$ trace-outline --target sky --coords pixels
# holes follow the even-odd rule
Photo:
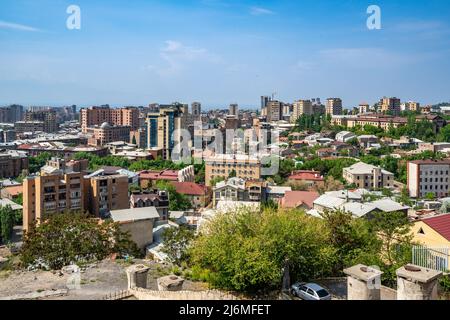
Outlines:
[[[362,102],[374,103],[384,96],[396,96],[405,101],[413,100],[428,104],[450,101],[450,0],[270,0],[266,1],[232,0],[107,0],[0,0],[0,105],[15,103],[26,105],[77,105],[81,107],[104,104],[116,106],[200,101],[205,108],[226,107],[231,103],[237,103],[242,107],[259,107],[261,95],[274,95],[280,101],[291,102],[298,99],[340,97],[348,109]],[[69,30],[66,25],[69,5],[77,5],[81,11],[81,30]],[[381,10],[381,30],[368,30],[368,5],[378,5]]]

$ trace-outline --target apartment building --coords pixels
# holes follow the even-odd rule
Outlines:
[[[443,160],[439,161],[431,160],[418,160],[416,161],[409,161],[407,164],[407,186],[410,196],[414,198],[424,198],[427,194],[431,193],[435,195],[435,197],[448,197],[450,186],[449,180],[450,166],[450,160]]]
[[[23,119],[24,108],[20,105],[11,105],[9,106],[0,108],[0,123],[14,123],[18,121],[22,121]]]
[[[380,100],[380,111],[384,113],[389,113],[393,115],[399,115],[401,110],[401,100],[395,97],[390,98],[384,97]]]
[[[416,112],[420,111],[420,103],[412,101],[408,101],[410,102],[406,102],[402,104],[401,105],[401,111],[407,111]]]
[[[16,135],[20,136],[22,134],[26,132],[33,132],[31,133],[40,132],[44,132],[44,122],[42,121],[18,121],[14,123],[14,130],[16,134]]]
[[[235,173],[237,177],[246,180],[259,180],[261,176],[261,163],[258,158],[239,154],[218,154],[205,160],[205,182],[208,187],[213,179],[218,178],[228,179],[231,173]]]
[[[87,193],[86,201],[85,205],[88,211],[93,215],[97,217],[105,217],[112,210],[129,209],[128,186],[128,175],[115,174],[117,175],[103,175],[91,177],[86,175],[85,184],[85,189]]]
[[[326,102],[326,106],[325,107],[327,116],[328,115],[341,115],[343,110],[342,101],[340,98],[328,98]]]
[[[282,119],[283,105],[283,103],[279,101],[273,100],[272,101],[268,101],[267,105],[265,109],[266,110],[267,122],[269,122],[278,121]]]
[[[24,152],[13,150],[7,150],[0,153],[0,178],[12,178],[16,177],[20,175],[24,169],[28,169],[29,161],[26,153]]]
[[[199,102],[193,102],[191,105],[191,114],[194,116],[195,120],[199,120],[201,115],[201,103]]]
[[[187,129],[186,125],[187,107],[180,104],[174,104],[167,106],[160,106],[159,112],[155,113],[149,113],[146,120],[147,126],[147,146],[150,148],[157,147],[162,149],[162,155],[163,159],[167,160],[171,158],[173,148],[175,147],[177,141],[181,141],[181,133],[180,129]]]
[[[360,105],[359,103],[358,110],[359,114],[364,114],[369,112],[370,111],[370,107],[369,104],[365,103],[361,103]]]
[[[78,172],[65,173],[61,170],[56,170],[52,172],[41,171],[41,176],[28,177],[23,181],[23,225],[24,231],[28,230],[34,222],[40,223],[52,215],[68,212],[84,212],[86,197],[83,180],[83,174]]]
[[[358,188],[362,188],[370,190],[393,187],[394,183],[394,174],[383,169],[372,165],[361,162],[359,162],[351,166],[343,169],[343,176],[346,181],[350,184],[355,184]]]
[[[87,132],[87,128],[94,126],[100,126],[105,122],[113,126],[126,126],[131,127],[131,130],[137,130],[139,127],[139,109],[134,107],[128,107],[116,109],[111,108],[108,106],[101,106],[99,107],[96,106],[88,108],[84,108],[80,110],[80,123],[84,134]]]
[[[168,220],[169,216],[169,197],[167,191],[159,190],[154,190],[150,191],[144,191],[140,193],[138,192],[131,194],[130,199],[130,208],[155,207],[159,215],[160,220],[164,221]]]
[[[213,189],[213,206],[216,207],[219,201],[240,201],[261,202],[265,200],[266,194],[267,183],[263,181],[257,180],[246,180],[239,178],[231,178],[226,181],[222,181],[218,183]]]
[[[38,121],[43,122],[43,131],[47,133],[52,133],[58,131],[58,127],[56,111],[51,109],[38,109],[34,110],[33,109],[26,111],[26,112],[24,116],[24,121],[27,122],[31,122]]]
[[[229,107],[229,115],[232,116],[238,117],[239,113],[237,112],[239,112],[238,108],[238,104],[237,104],[233,103],[235,104],[230,104]]]
[[[365,115],[359,115],[355,116],[351,115],[339,116],[333,116],[331,122],[334,125],[338,125],[343,126],[349,128],[353,128],[357,126],[362,126],[368,125],[375,126],[387,131],[391,128],[397,128],[401,126],[407,125],[408,121],[408,117],[403,117],[379,114],[367,114]],[[427,121],[433,124],[433,132],[438,133],[442,127],[446,126],[446,121],[441,117],[437,115],[419,115],[414,118],[418,122],[423,121]]]
[[[88,141],[88,145],[93,146],[103,146],[109,143],[117,141],[122,141],[129,142],[130,138],[131,126],[113,126],[106,122],[100,126],[90,127],[86,128],[85,133],[89,135]]]
[[[314,114],[313,111],[313,105],[311,101],[312,100],[298,100],[293,103],[293,111],[291,115],[291,123],[295,123],[299,117],[300,118],[303,115],[310,115]]]

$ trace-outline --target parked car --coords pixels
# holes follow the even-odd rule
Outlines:
[[[304,300],[331,300],[331,294],[325,289],[319,285],[314,283],[299,283],[292,284],[291,289],[291,294]]]

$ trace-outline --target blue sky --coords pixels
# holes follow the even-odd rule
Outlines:
[[[54,105],[75,104],[82,106],[101,104],[122,105],[146,105],[153,102],[167,103],[201,101],[206,107],[224,107],[234,102],[246,107],[259,105],[259,97],[276,92],[279,99],[288,102],[303,98],[322,97],[341,97],[348,108],[364,101],[373,103],[383,96],[397,96],[404,100],[416,100],[424,104],[450,101],[450,1],[444,0],[343,0],[261,1],[205,0],[162,1],[150,0],[108,1],[88,0],[0,0],[0,104],[19,103],[27,105]],[[380,5],[382,17],[382,30],[367,30],[367,7],[372,4]],[[66,29],[67,7],[76,3],[81,9],[81,30]]]

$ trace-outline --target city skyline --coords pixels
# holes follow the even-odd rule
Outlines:
[[[200,101],[204,110],[217,107],[224,108],[237,101],[241,108],[259,108],[261,95],[276,93],[279,100],[291,103],[298,99],[341,97],[345,108],[355,107],[361,102],[375,103],[383,96],[396,96],[404,101],[415,100],[425,105],[449,101],[446,77],[450,70],[450,25],[445,21],[450,5],[441,1],[376,1],[381,10],[382,30],[369,30],[366,25],[368,1],[347,1],[337,4],[331,1],[304,1],[300,3],[289,1],[223,1],[219,0],[185,1],[136,1],[126,7],[118,1],[109,1],[107,5],[99,1],[76,1],[81,9],[81,30],[66,29],[67,7],[73,3],[64,0],[31,2],[4,0],[0,17],[0,97],[0,105],[16,103],[27,105],[76,105],[80,107],[108,104],[115,107],[126,105],[146,105],[153,102],[169,103],[174,101],[187,102]]]

